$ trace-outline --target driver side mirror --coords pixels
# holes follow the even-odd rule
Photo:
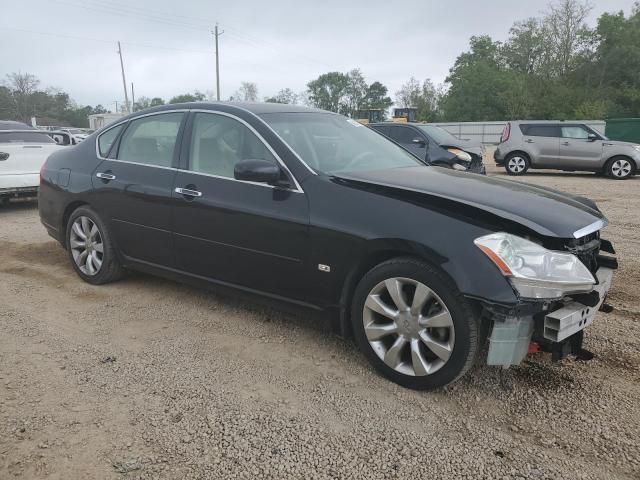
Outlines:
[[[424,147],[426,144],[426,143],[423,138],[418,137],[416,137],[412,139],[412,143],[420,147]]]
[[[265,183],[273,185],[277,185],[281,179],[281,171],[279,167],[276,163],[270,161],[259,159],[248,159],[239,161],[234,168],[234,178],[238,180]]]
[[[592,142],[597,140],[598,138],[598,136],[597,135],[593,133],[589,133],[587,139]]]

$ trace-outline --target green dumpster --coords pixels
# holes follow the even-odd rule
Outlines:
[[[620,118],[616,119],[606,119],[605,135],[612,140],[628,141],[626,142],[640,143],[640,118]]]

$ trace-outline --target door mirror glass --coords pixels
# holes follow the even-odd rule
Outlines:
[[[236,163],[234,169],[234,178],[238,180],[273,184],[277,184],[281,178],[281,172],[279,166],[274,162],[258,159],[248,159],[246,160],[242,160]]]
[[[587,138],[588,138],[589,141],[595,141],[599,138],[598,137],[597,135],[593,133],[589,133]]]

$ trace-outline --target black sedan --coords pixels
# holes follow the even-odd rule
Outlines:
[[[388,137],[419,158],[432,165],[477,173],[485,174],[486,172],[483,162],[483,148],[481,144],[457,138],[447,131],[440,127],[435,125],[419,123],[404,123],[382,122],[369,124],[370,127]]]
[[[558,358],[581,349],[582,334],[604,300],[615,264],[612,245],[599,236],[607,221],[592,201],[541,188],[427,165],[372,130],[342,116],[318,110],[279,104],[192,103],[164,106],[133,114],[91,135],[80,144],[52,154],[41,171],[40,217],[48,232],[66,248],[73,268],[83,280],[98,285],[119,279],[130,269],[248,294],[277,303],[331,316],[340,335],[352,336],[376,369],[390,379],[410,388],[433,388],[452,382],[467,371],[480,351],[481,342],[491,335],[487,363],[505,367],[522,361],[532,340]]]

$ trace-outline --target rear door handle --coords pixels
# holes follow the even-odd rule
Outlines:
[[[116,178],[116,176],[110,173],[98,172],[95,176],[101,179],[109,181],[117,179]]]
[[[564,146],[568,146],[571,144],[567,141],[560,143]]]
[[[193,197],[202,197],[202,192],[199,191],[186,188],[181,188],[177,187],[174,191],[179,194],[186,196]]]
[[[534,140],[530,139],[526,139],[525,142],[528,143],[534,143]]]

